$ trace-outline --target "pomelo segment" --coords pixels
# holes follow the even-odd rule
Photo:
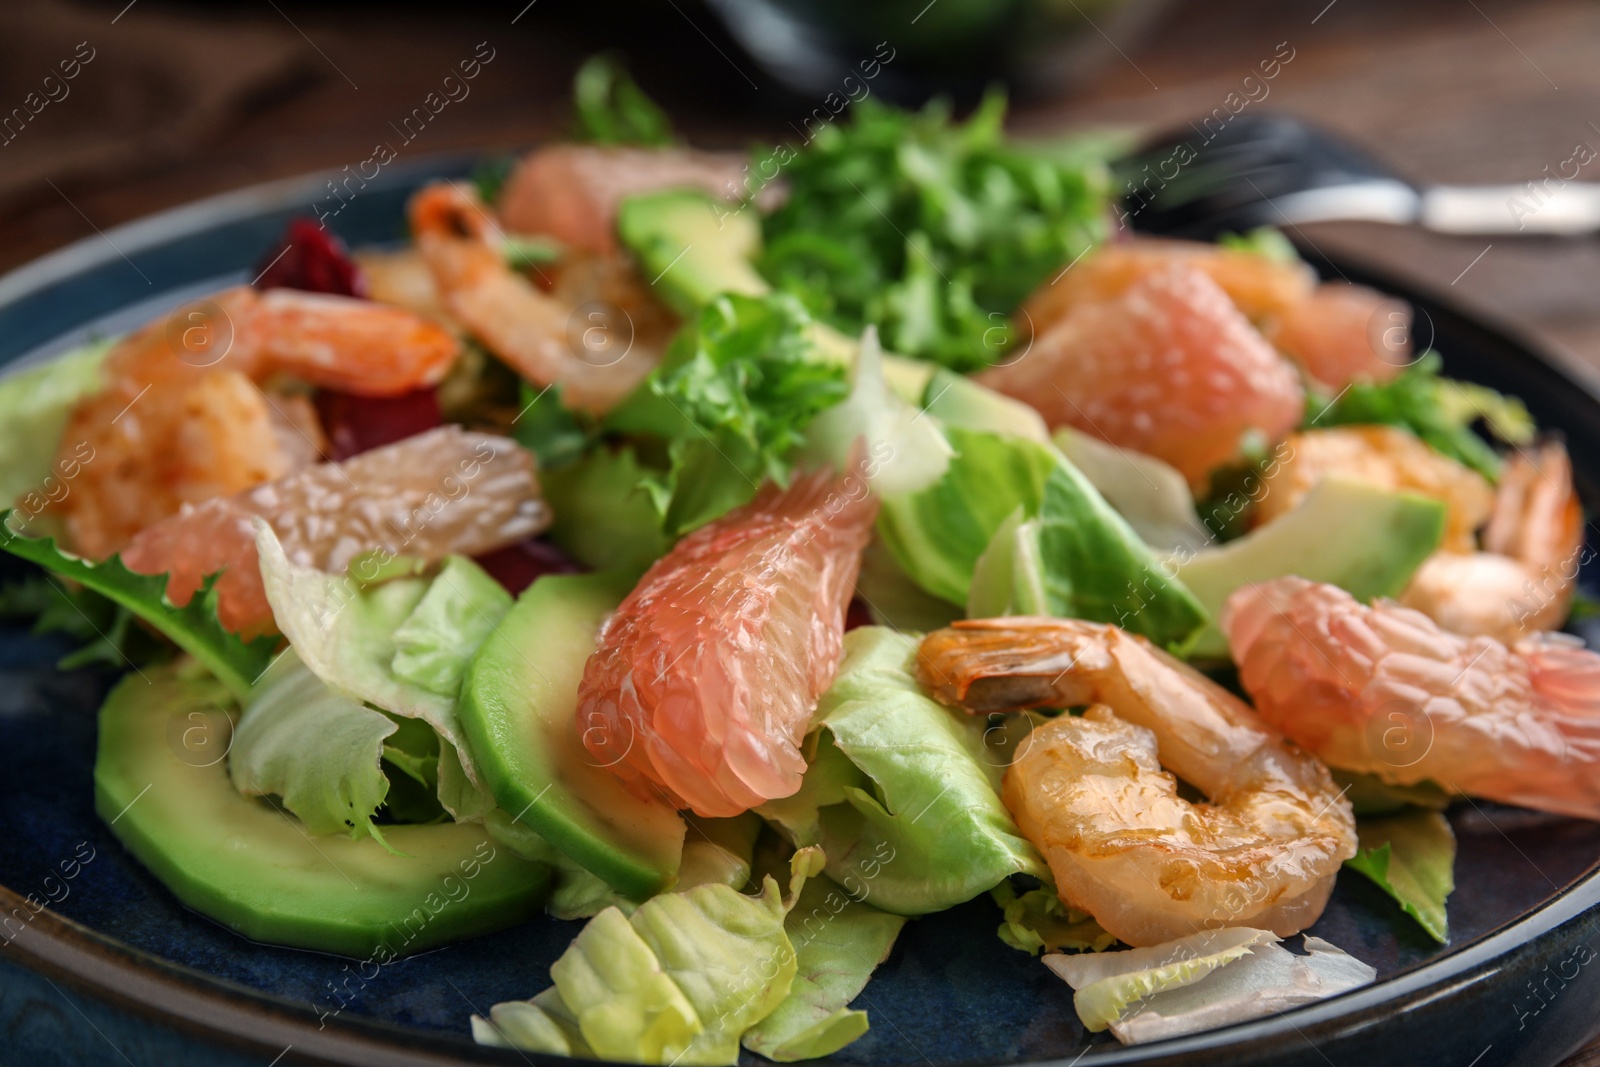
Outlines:
[[[1341,283],[1321,284],[1309,298],[1285,310],[1266,334],[1278,348],[1301,365],[1310,376],[1332,390],[1339,390],[1355,381],[1389,381],[1412,361],[1411,310],[1405,302],[1368,288]]]
[[[806,764],[799,747],[822,691],[830,684],[840,661],[846,612],[878,503],[862,491],[860,481],[820,473],[799,479],[785,491],[769,485],[749,504],[693,532],[653,566],[602,629],[597,650],[585,666],[577,711],[587,749],[643,796],[657,796],[708,817],[727,817],[798,790]]]
[[[1183,473],[1193,487],[1203,486],[1210,472],[1238,457],[1245,436],[1253,430],[1271,442],[1290,432],[1303,416],[1303,392],[1294,368],[1275,351],[1207,274],[1178,261],[1135,281],[1118,296],[1079,305],[1041,334],[1017,359],[979,374],[979,382],[1034,406],[1052,427],[1067,424],[1115,444],[1165,460]]]
[[[434,561],[450,554],[478,555],[535,534],[549,524],[548,510],[541,499],[532,455],[509,439],[463,431],[452,424],[357,456],[342,463],[317,465],[244,492],[191,505],[137,534],[121,558],[136,573],[171,575],[166,594],[178,606],[186,605],[207,575],[224,570],[217,583],[220,619],[225,627],[250,636],[272,629],[272,615],[261,581],[252,522],[257,515],[269,521],[293,563],[338,572],[364,552],[376,551]]]

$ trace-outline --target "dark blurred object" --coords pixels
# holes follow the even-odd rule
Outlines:
[[[263,289],[284,288],[351,297],[364,298],[367,292],[365,278],[342,242],[329,231],[310,219],[297,219],[289,225],[284,238],[264,259],[258,270],[256,286]]]
[[[55,0],[0,4],[0,130],[6,157],[0,172],[0,206],[57,195],[49,187],[94,178],[122,180],[160,167],[191,152],[266,101],[314,82],[322,74],[292,27],[195,20],[154,9],[112,21],[116,11]]]
[[[1233,114],[1219,108],[1209,116],[1157,138],[1116,166],[1126,220],[1139,231],[1203,239],[1227,232],[1242,233],[1259,226],[1279,226],[1331,221],[1360,221],[1419,226],[1446,234],[1585,234],[1600,229],[1600,184],[1553,177],[1537,185],[1417,185],[1360,149],[1298,119],[1276,114]]]
[[[393,443],[437,427],[442,422],[439,398],[434,387],[390,397],[361,396],[329,390],[319,391],[314,402],[332,453],[328,458],[340,461],[369,450]]]
[[[747,52],[784,85],[807,96],[849,95],[861,81],[863,61],[882,61],[881,77],[873,87],[899,103],[918,103],[938,93],[969,101],[995,82],[1005,82],[1021,95],[1060,92],[1079,86],[1109,60],[1130,48],[1170,3],[1165,0],[705,0]]]

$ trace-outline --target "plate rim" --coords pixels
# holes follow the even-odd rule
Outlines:
[[[313,1008],[143,951],[43,907],[11,940],[34,972],[58,978],[97,1001],[132,1010],[137,1017],[183,1035],[272,1055],[290,1044],[301,1054],[339,1065],[412,1064],[425,1067],[472,1062],[534,1062],[551,1067],[572,1062],[546,1053],[513,1054],[478,1045],[463,1037],[357,1016],[321,1023]],[[1150,1063],[1184,1055],[1222,1050],[1249,1057],[1293,1037],[1330,1039],[1418,1009],[1494,975],[1499,963],[1600,907],[1600,859],[1583,874],[1533,910],[1435,959],[1377,983],[1277,1015],[1148,1045],[1097,1048],[1097,1064]],[[119,258],[236,221],[314,201],[312,193],[343,172],[330,168],[241,187],[158,211],[84,237],[0,275],[0,309]],[[1554,345],[1535,340],[1495,312],[1472,309],[1425,283],[1396,279],[1352,256],[1327,257],[1317,251],[1315,258],[1345,267],[1360,280],[1394,294],[1419,296],[1578,391],[1600,413],[1600,371]],[[430,177],[461,175],[486,156],[481,151],[423,155],[388,169],[369,185],[381,189],[405,188]],[[33,909],[13,890],[0,883],[0,914]],[[981,1061],[1016,1067],[1066,1066],[1060,1059]]]

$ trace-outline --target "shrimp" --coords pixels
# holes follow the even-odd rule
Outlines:
[[[281,290],[264,293],[240,286],[187,305],[125,338],[106,356],[104,387],[75,405],[58,447],[58,458],[92,456],[56,509],[76,550],[94,559],[119,551],[139,531],[191,504],[280,478],[320,459],[327,446],[309,400],[301,395],[274,395],[259,384],[279,374],[346,391],[388,396],[439,381],[455,357],[457,345],[447,332],[407,312],[352,299]]]
[[[1566,620],[1585,552],[1583,510],[1574,490],[1570,460],[1562,444],[1550,440],[1529,453],[1520,449],[1505,460],[1481,552],[1438,552],[1424,562],[1400,597],[1400,603],[1423,612],[1446,629],[1459,634],[1489,636],[1510,644],[1530,633],[1555,629]]]
[[[540,386],[561,385],[566,404],[594,413],[602,413],[626,395],[650,372],[666,343],[666,332],[647,292],[634,288],[625,295],[631,304],[586,309],[559,295],[546,294],[506,263],[501,247],[502,233],[474,195],[452,183],[438,183],[421,190],[411,201],[410,214],[417,241],[449,313],[493,352],[529,380]],[[607,309],[620,308],[628,325],[616,324]]]
[[[1444,502],[1448,509],[1443,547],[1453,552],[1471,552],[1477,548],[1476,531],[1488,520],[1494,504],[1494,490],[1480,474],[1435,451],[1408,431],[1389,426],[1371,425],[1314,429],[1290,435],[1279,450],[1279,459],[1267,469],[1256,514],[1257,523],[1269,523],[1297,507],[1324,476],[1337,475],[1390,489],[1418,493]]]
[[[1509,646],[1492,637],[1451,634],[1421,613],[1383,599],[1367,607],[1336,587],[1291,577],[1241,588],[1227,602],[1220,620],[1240,669],[1240,680],[1265,718],[1336,768],[1373,774],[1392,784],[1409,785],[1430,781],[1452,792],[1589,819],[1600,819],[1600,656],[1559,637],[1534,635]]]
[[[505,227],[511,232],[554,236],[571,250],[610,255],[616,252],[615,220],[618,203],[628,196],[660,189],[683,187],[699,189],[723,199],[739,199],[746,193],[748,160],[737,154],[720,155],[682,149],[611,146],[554,145],[525,155],[506,181],[498,205]]]
[[[918,679],[941,702],[979,713],[1035,707],[1094,704],[1082,718],[1065,714],[1033,731],[1004,775],[1003,798],[1023,833],[1047,857],[1063,900],[1093,915],[1104,928],[1129,945],[1150,945],[1218,926],[1257,926],[1286,936],[1310,926],[1322,913],[1341,865],[1357,850],[1353,811],[1320,761],[1284,739],[1241,700],[1146,641],[1113,626],[1077,620],[1021,617],[960,622],[926,636],[919,651]],[[1210,801],[1196,804],[1179,797],[1174,774],[1202,791]]]

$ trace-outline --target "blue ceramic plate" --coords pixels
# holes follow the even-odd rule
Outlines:
[[[63,650],[22,631],[0,635],[0,828],[0,1060],[17,1063],[254,1064],[313,1062],[356,1064],[524,1063],[549,1059],[474,1047],[466,1023],[473,1010],[538,992],[579,925],[545,919],[363,973],[344,959],[250,943],[182,907],[125,852],[93,812],[91,777],[96,709],[110,679],[95,673],[60,674],[48,667]],[[1600,898],[1600,825],[1468,802],[1450,813],[1461,845],[1450,909],[1452,944],[1440,949],[1364,878],[1346,875],[1314,932],[1378,968],[1377,985],[1284,1015],[1172,1042],[1128,1049],[1082,1032],[1066,985],[995,937],[998,913],[986,897],[911,924],[856,1004],[869,1012],[872,1031],[834,1059],[852,1065],[1022,1063],[1361,1064],[1553,1064],[1600,1029],[1600,967],[1591,966]],[[43,359],[94,336],[122,331],[199,294],[244,281],[290,219],[331,205],[325,175],[257,187],[166,213],[89,238],[0,280],[0,364]],[[1443,351],[1450,373],[1522,396],[1542,425],[1565,432],[1586,501],[1600,501],[1600,383],[1436,300],[1402,291],[1418,307],[1418,339]],[[403,236],[404,202],[424,178],[466,173],[464,161],[436,161],[390,170],[346,202],[329,222],[351,244],[389,243]],[[35,916],[22,897],[57,901]],[[77,876],[61,881],[60,864],[77,859]]]

